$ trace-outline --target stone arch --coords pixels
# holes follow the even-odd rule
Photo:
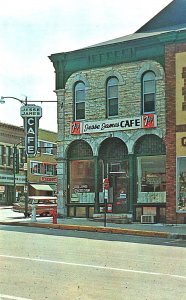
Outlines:
[[[105,84],[108,78],[111,77],[117,77],[118,81],[119,81],[119,85],[121,85],[125,84],[125,82],[122,75],[116,70],[112,69],[107,72],[105,74],[100,81],[99,87],[101,88],[106,86],[105,85]]]
[[[86,141],[85,141],[82,139],[77,139],[79,140],[75,140],[69,144],[67,149],[66,150],[66,154],[68,159],[78,157],[78,158],[91,157],[93,156],[93,153],[91,145]]]
[[[100,144],[98,154],[99,158],[113,159],[114,160],[125,158],[127,155],[128,157],[128,150],[126,145],[121,139],[114,137],[108,137]]]
[[[130,138],[128,142],[128,150],[130,154],[134,153],[134,148],[136,143],[141,137],[149,135],[153,135],[159,137],[161,139],[163,139],[163,135],[161,130],[156,128],[157,129],[148,129],[148,131],[144,129],[139,131],[139,130],[134,133]]]
[[[144,62],[138,73],[136,78],[137,82],[141,82],[142,75],[146,72],[149,71],[151,71],[155,73],[155,78],[156,82],[158,80],[162,80],[164,78],[164,74],[162,66],[161,69],[157,67],[157,65],[153,62]]]
[[[73,90],[75,83],[78,83],[76,82],[80,81],[84,82],[86,90],[87,89],[91,88],[90,87],[89,81],[88,80],[86,76],[87,75],[82,73],[78,73],[72,78],[71,79],[71,85]]]
[[[148,134],[141,136],[136,142],[134,146],[134,154],[139,155],[149,155],[166,154],[166,148],[163,139],[158,136],[154,134]]]

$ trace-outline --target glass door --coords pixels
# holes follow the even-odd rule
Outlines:
[[[129,162],[125,161],[124,162],[114,163],[109,163],[109,169],[110,189],[109,194],[113,204],[113,213],[127,213],[127,209],[128,191],[128,163]]]

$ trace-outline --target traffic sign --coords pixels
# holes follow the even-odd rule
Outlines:
[[[105,190],[108,190],[110,187],[110,183],[108,178],[104,178],[106,179],[103,179],[103,186]]]

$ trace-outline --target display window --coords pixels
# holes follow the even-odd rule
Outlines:
[[[186,214],[186,157],[178,157],[177,160],[177,186],[176,184],[177,192],[177,211],[181,212],[185,212]]]
[[[138,174],[138,198],[137,202],[140,203],[162,203],[166,202],[166,175],[165,170],[166,170],[165,166],[166,164],[165,160],[165,156],[161,155],[157,156],[151,156],[139,157],[137,158]]]
[[[95,201],[95,193],[94,172],[94,161],[92,160],[76,160],[70,162],[70,203],[94,203]]]

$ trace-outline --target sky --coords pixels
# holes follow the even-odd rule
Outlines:
[[[170,0],[116,0],[114,1],[102,0],[7,0],[1,1],[0,18],[0,96],[13,97],[23,100],[27,97],[29,101],[33,100],[56,101],[55,86],[55,75],[53,66],[48,57],[54,53],[72,51],[112,39],[134,33],[139,28],[147,22],[167,5],[172,1]],[[21,102],[11,99],[6,99],[6,104],[0,104],[0,122],[21,126],[23,125],[23,120],[20,115]],[[53,131],[57,131],[57,119],[56,102],[42,103],[44,104],[37,103],[42,106],[43,115],[40,121],[40,128]]]

